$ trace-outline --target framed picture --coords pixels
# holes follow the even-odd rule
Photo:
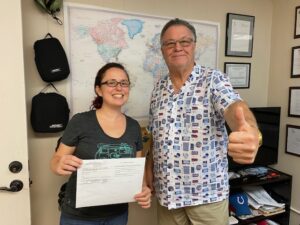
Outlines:
[[[250,86],[250,78],[251,64],[249,63],[245,63],[229,62],[225,62],[224,65],[224,72],[229,76],[232,86],[237,89],[249,88]]]
[[[300,76],[300,46],[295,46],[297,47],[292,47],[292,53],[291,70],[291,78],[299,78]]]
[[[300,147],[299,149],[300,143],[300,126],[291,125],[287,124],[286,127],[286,142],[285,151],[286,153],[298,156],[300,156]]]
[[[238,14],[228,13],[227,16],[226,34],[225,53],[226,56],[247,57],[252,57],[253,41],[254,24],[255,18],[254,16],[242,15]]]
[[[294,38],[300,38],[300,6],[297,6],[295,9],[295,21],[294,34]]]
[[[300,117],[300,87],[290,87],[289,90],[289,101],[288,112],[288,116],[293,117]]]

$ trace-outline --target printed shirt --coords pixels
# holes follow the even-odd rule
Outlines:
[[[216,202],[226,199],[229,193],[228,176],[227,146],[228,138],[225,125],[224,114],[225,109],[232,103],[241,100],[240,96],[234,91],[227,76],[219,71],[196,65],[189,77],[178,93],[175,93],[169,75],[158,81],[152,93],[150,109],[150,119],[149,128],[153,135],[154,183],[158,199],[161,205],[173,209],[182,207]]]

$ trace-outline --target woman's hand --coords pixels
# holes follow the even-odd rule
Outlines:
[[[72,174],[72,172],[76,171],[80,166],[82,164],[82,160],[77,157],[73,155],[62,155],[59,160],[58,159],[55,169],[54,167],[54,172],[59,175],[68,175]]]
[[[73,147],[67,146],[62,143],[60,143],[58,148],[51,160],[50,165],[51,169],[55,174],[60,175],[69,175],[71,174],[79,168],[82,163],[82,160],[75,156],[73,154],[75,150],[75,147]]]
[[[134,197],[137,202],[141,207],[147,209],[145,208],[150,208],[151,206],[151,189],[149,187],[145,186],[143,186],[142,191],[143,192],[139,192],[141,193],[135,195]]]

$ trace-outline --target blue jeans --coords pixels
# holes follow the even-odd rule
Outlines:
[[[128,211],[125,212],[119,215],[112,217],[105,218],[101,219],[93,220],[94,221],[88,220],[74,219],[69,217],[64,214],[61,214],[60,221],[60,225],[126,225],[128,220]]]

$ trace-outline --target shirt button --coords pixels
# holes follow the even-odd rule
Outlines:
[[[173,168],[173,164],[171,163],[168,164],[168,169],[172,169]]]
[[[170,186],[168,187],[168,191],[173,191],[174,189],[174,187]]]
[[[174,118],[169,118],[168,121],[169,123],[173,123],[174,122]]]

